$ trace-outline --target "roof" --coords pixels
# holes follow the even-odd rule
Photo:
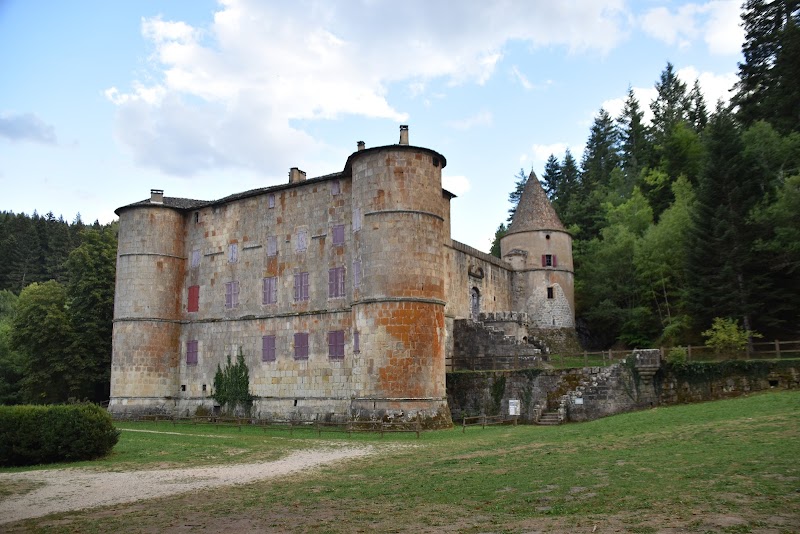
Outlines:
[[[507,234],[531,231],[550,230],[566,231],[548,198],[535,173],[531,172],[522,193],[511,223],[508,229]]]
[[[308,179],[293,183],[286,183],[273,186],[249,190],[244,192],[234,194],[215,200],[199,200],[176,197],[164,197],[162,204],[152,203],[149,198],[118,208],[114,211],[118,216],[120,211],[136,207],[165,207],[183,211],[195,210],[203,207],[223,204],[250,197],[261,195],[266,193],[284,190],[338,178],[345,178],[350,176],[352,171],[352,163],[354,159],[364,154],[373,152],[388,148],[395,150],[410,150],[427,152],[439,160],[438,164],[443,168],[446,164],[446,159],[442,155],[435,151],[427,148],[396,144],[376,147],[356,151],[348,157],[343,171]],[[456,195],[442,188],[443,193],[453,199]]]

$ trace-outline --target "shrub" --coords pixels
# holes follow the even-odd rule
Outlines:
[[[87,460],[102,457],[109,453],[118,440],[121,432],[114,428],[109,414],[97,405],[86,403],[81,404],[40,406],[25,405],[21,406],[0,406],[0,466],[16,466]]]
[[[687,349],[684,347],[674,347],[669,350],[667,357],[667,362],[677,365],[683,364],[687,362],[688,358]]]
[[[760,338],[764,336],[756,332],[742,329],[735,319],[715,317],[713,321],[711,328],[701,333],[702,336],[706,338],[706,346],[712,347],[717,354],[726,353],[733,353],[743,351],[751,338]]]

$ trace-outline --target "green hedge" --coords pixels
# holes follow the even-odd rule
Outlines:
[[[31,405],[15,406],[0,406],[0,466],[17,466],[93,459],[107,455],[119,439],[120,431],[114,428],[109,414],[97,405],[87,403],[81,404],[42,406]]]

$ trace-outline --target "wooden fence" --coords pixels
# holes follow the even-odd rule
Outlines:
[[[617,363],[631,355],[632,350],[609,350],[607,351],[587,351],[575,353],[561,353],[532,357],[506,356],[462,357],[447,358],[446,363],[448,371],[477,370],[496,370],[591,367],[604,367]],[[718,353],[712,348],[706,346],[660,347],[661,359],[667,359],[673,349],[685,350],[686,361],[695,362],[703,362],[733,360],[767,360],[800,358],[800,341],[776,341],[753,343],[746,351]]]

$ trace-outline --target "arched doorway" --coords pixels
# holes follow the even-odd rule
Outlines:
[[[478,289],[474,287],[471,290],[471,300],[470,304],[471,316],[473,321],[478,321],[480,310],[480,293]]]

